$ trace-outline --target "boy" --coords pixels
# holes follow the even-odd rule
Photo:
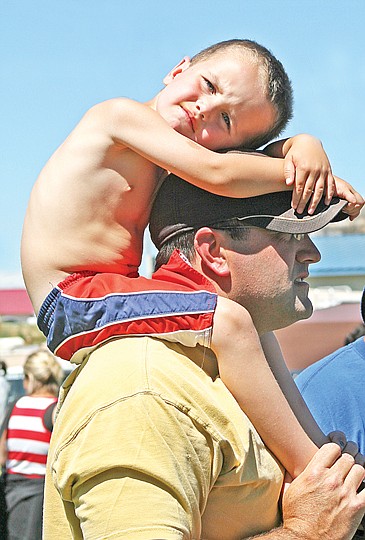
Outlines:
[[[300,213],[311,196],[310,210],[314,210],[324,190],[328,203],[336,189],[337,195],[347,199],[352,217],[357,216],[362,199],[346,182],[333,178],[327,158],[319,142],[307,136],[299,136],[270,146],[267,151],[272,156],[278,155],[286,159],[237,154],[220,154],[210,151],[231,148],[260,146],[279,134],[291,116],[291,85],[280,63],[264,48],[250,41],[232,40],[208,48],[193,59],[184,58],[164,80],[165,88],[145,106],[127,99],[110,100],[92,108],[51,158],[41,173],[33,190],[24,224],[22,244],[22,263],[25,282],[36,311],[40,327],[48,337],[48,343],[56,354],[77,360],[111,337],[127,333],[150,334],[168,339],[176,339],[193,347],[197,342],[207,346],[212,332],[211,348],[219,352],[219,361],[228,365],[244,350],[248,358],[255,356],[263,372],[262,380],[271,381],[274,391],[280,393],[264,359],[257,335],[247,312],[237,304],[200,290],[193,291],[181,284],[183,305],[176,305],[176,295],[165,290],[159,300],[168,306],[156,318],[154,306],[139,305],[140,292],[157,286],[142,278],[136,279],[141,257],[143,236],[156,190],[169,171],[200,187],[221,195],[241,197],[289,189],[295,180],[293,203]],[[98,328],[97,317],[90,344],[84,325],[89,317],[94,321],[93,303],[87,314],[78,317],[76,326],[62,311],[64,302],[75,283],[83,299],[108,296],[121,291],[131,293],[120,314],[104,328]],[[280,449],[284,440],[278,433],[262,433],[292,475],[297,471],[292,445],[281,454]],[[294,420],[285,426],[292,436],[297,433],[302,460],[299,470],[314,452],[314,446]],[[241,328],[236,341],[230,340],[232,351],[225,346],[227,333],[233,328]],[[104,283],[101,288],[93,289],[95,273],[103,273]],[[63,334],[64,347],[51,345],[58,330]],[[73,309],[79,310],[81,298],[76,298]],[[116,329],[126,323],[128,328],[121,332]],[[50,283],[59,285],[50,292]],[[305,168],[301,155],[310,166]],[[251,341],[240,337],[252,336]]]

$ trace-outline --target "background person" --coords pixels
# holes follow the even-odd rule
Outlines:
[[[363,322],[345,336],[344,345],[348,345],[356,340],[360,337],[365,335],[365,325]]]
[[[38,540],[42,539],[42,515],[44,484],[47,457],[59,387],[63,378],[63,371],[59,363],[53,355],[46,349],[42,348],[28,357],[24,365],[24,387],[26,395],[17,400],[11,412],[7,427],[1,438],[2,459],[6,470],[6,486],[5,491],[6,497],[8,540]]]
[[[2,427],[6,412],[7,408],[8,399],[10,391],[10,387],[8,382],[6,379],[7,367],[5,361],[0,360],[0,438],[2,433]],[[5,523],[6,525],[6,514],[5,495],[5,491],[4,474],[3,467],[0,467],[0,538],[5,538],[6,532]]]
[[[7,370],[7,366],[5,361],[0,360],[0,427],[2,424],[5,416],[10,390],[10,386],[6,378]]]
[[[305,369],[296,377],[295,381],[308,406],[320,427],[325,431],[340,430],[344,432],[347,437],[357,443],[361,452],[365,452],[365,336],[360,332],[358,338]],[[362,317],[365,323],[365,289],[361,301],[361,309]]]

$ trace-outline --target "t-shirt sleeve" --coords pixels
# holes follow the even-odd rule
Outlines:
[[[53,464],[57,470],[58,488],[64,500],[73,502],[79,521],[85,524],[84,538],[129,538],[135,540],[153,538],[163,538],[167,540],[179,540],[191,538],[200,538],[201,518],[212,483],[212,460],[213,444],[204,428],[191,418],[188,413],[166,402],[156,394],[143,392],[97,411],[62,450]]]

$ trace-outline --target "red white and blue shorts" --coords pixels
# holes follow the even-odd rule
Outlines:
[[[211,283],[191,266],[176,249],[167,264],[162,266],[153,274],[152,278],[138,277],[133,278],[114,273],[96,273],[86,271],[70,275],[50,292],[43,304],[38,315],[38,326],[47,338],[48,348],[59,357],[79,364],[92,350],[111,339],[127,335],[140,336],[147,335],[181,343],[188,346],[202,345],[209,346],[214,314],[218,297]]]

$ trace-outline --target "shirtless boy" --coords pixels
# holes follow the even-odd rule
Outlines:
[[[143,104],[124,98],[107,101],[90,109],[42,170],[32,192],[24,224],[22,243],[22,265],[25,282],[41,327],[48,337],[48,343],[56,354],[77,360],[105,341],[104,329],[94,329],[92,344],[84,327],[86,317],[79,317],[74,327],[68,317],[64,320],[62,298],[70,299],[75,283],[82,297],[88,299],[125,291],[137,293],[157,286],[142,278],[136,278],[141,259],[143,236],[156,190],[169,171],[200,187],[224,196],[244,197],[293,188],[293,204],[300,213],[309,200],[309,211],[313,212],[324,192],[328,203],[334,194],[348,201],[347,210],[353,219],[359,213],[363,200],[349,184],[332,176],[330,165],[319,141],[304,135],[269,145],[266,157],[233,153],[221,154],[211,150],[244,147],[257,148],[278,135],[291,117],[291,94],[290,83],[282,67],[267,50],[250,41],[232,40],[209,48],[190,60],[186,57],[164,78],[165,88],[148,103]],[[264,423],[260,425],[261,416],[255,424],[266,443],[294,476],[302,470],[316,449],[293,416],[265,360],[258,337],[247,312],[237,304],[210,294],[203,298],[201,307],[194,307],[197,295],[182,285],[183,298],[192,300],[188,308],[175,305],[176,296],[165,292],[164,299],[170,309],[165,310],[166,327],[146,331],[142,323],[140,333],[152,333],[165,339],[176,339],[192,346],[199,342],[211,346],[219,358],[220,365],[233,365],[244,349],[256,372],[261,369],[263,387],[283,402],[282,433],[270,432],[270,405]],[[137,311],[129,315],[128,321],[153,320],[152,316],[139,307]],[[107,338],[123,335],[117,328],[123,322],[119,318],[107,324],[111,331]],[[62,332],[67,349],[51,346],[54,332]],[[254,403],[258,392],[247,383],[242,391],[248,401]],[[103,288],[93,289],[96,273],[103,273],[105,280]],[[226,335],[233,330],[238,339],[226,341]],[[77,311],[81,299],[71,299]]]

